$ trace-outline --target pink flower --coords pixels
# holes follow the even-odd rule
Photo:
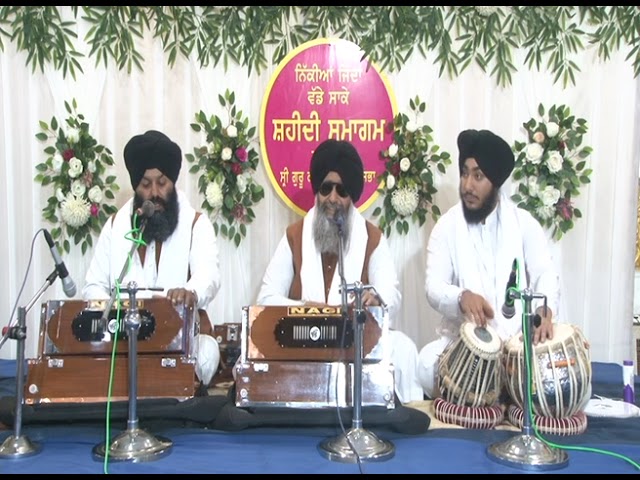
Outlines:
[[[96,217],[98,217],[99,209],[98,205],[94,203],[90,205],[90,212],[91,216]]]
[[[69,160],[75,156],[75,153],[73,149],[67,149],[62,152],[63,159],[68,162]]]
[[[239,203],[233,207],[233,208],[231,213],[236,220],[241,220],[244,218],[245,214],[245,209],[243,205]]]
[[[563,220],[568,220],[572,218],[573,212],[573,208],[569,199],[565,198],[561,198],[556,204],[556,208],[560,214]]]
[[[543,132],[539,131],[538,131],[533,134],[533,140],[537,143],[542,144],[546,138]]]
[[[240,175],[242,172],[242,167],[241,165],[237,163],[233,163],[231,166],[231,168],[232,172],[236,175]]]
[[[400,172],[400,165],[398,161],[390,166],[389,170],[392,175],[397,176]]]
[[[236,157],[242,162],[246,162],[248,157],[248,155],[247,151],[245,147],[238,147],[235,152]]]

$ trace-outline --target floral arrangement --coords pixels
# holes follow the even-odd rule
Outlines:
[[[411,119],[404,113],[398,113],[388,127],[393,133],[393,143],[386,149],[381,152],[381,158],[385,163],[385,171],[378,175],[379,193],[384,195],[383,206],[375,208],[372,217],[379,217],[378,225],[388,237],[391,233],[393,226],[398,234],[408,234],[410,221],[422,227],[429,213],[435,221],[441,214],[440,210],[434,202],[434,196],[437,192],[434,182],[436,170],[443,174],[451,163],[450,153],[446,152],[439,153],[440,147],[432,142],[432,129],[427,125],[418,126],[418,118],[426,109],[426,104],[417,97],[410,100],[410,108],[416,118]]]
[[[228,112],[228,121],[224,123],[217,115],[209,118],[201,111],[195,115],[196,122],[190,125],[195,132],[205,131],[207,144],[193,149],[195,153],[186,155],[187,162],[193,163],[189,173],[201,173],[198,182],[198,190],[205,196],[201,207],[207,211],[213,223],[215,232],[232,241],[238,246],[247,233],[247,226],[256,218],[253,208],[264,196],[264,188],[255,181],[253,176],[258,164],[258,153],[250,145],[254,140],[256,127],[249,127],[248,119],[235,107],[235,94],[226,89],[225,96],[218,95],[220,104]]]
[[[588,146],[581,147],[584,135],[588,129],[586,120],[573,116],[566,105],[553,106],[547,111],[541,103],[538,108],[539,120],[532,118],[522,125],[527,133],[527,142],[514,142],[514,151],[517,155],[513,174],[513,178],[518,184],[516,193],[511,197],[520,207],[529,211],[543,226],[551,231],[552,238],[557,241],[574,226],[574,219],[582,216],[581,212],[571,201],[580,194],[580,187],[590,182],[591,169],[586,167],[586,159],[592,152],[592,148]]]
[[[41,141],[54,141],[54,145],[49,145],[44,149],[47,159],[36,166],[37,173],[34,179],[44,187],[52,186],[53,192],[42,211],[45,220],[55,225],[51,230],[51,237],[62,245],[64,252],[70,253],[72,239],[75,245],[81,244],[82,255],[93,245],[93,235],[98,234],[109,216],[118,210],[111,202],[115,199],[114,193],[119,190],[115,175],[105,176],[107,168],[115,165],[112,153],[108,148],[98,143],[89,132],[89,126],[84,120],[84,116],[77,112],[77,103],[74,98],[71,104],[65,101],[64,105],[69,115],[61,125],[54,116],[49,124],[43,121],[38,122],[42,131],[36,134],[36,138]]]

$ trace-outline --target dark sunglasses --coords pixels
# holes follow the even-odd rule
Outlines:
[[[336,191],[340,197],[345,198],[349,196],[349,194],[346,190],[343,184],[328,181],[322,183],[319,189],[319,193],[324,196],[329,196],[335,187]]]

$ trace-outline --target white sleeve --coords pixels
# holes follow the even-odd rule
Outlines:
[[[201,214],[193,227],[191,248],[189,254],[189,261],[190,277],[185,288],[195,291],[198,299],[198,308],[206,308],[219,291],[221,282],[220,273],[217,240],[213,226],[209,218],[206,214]]]
[[[399,288],[399,281],[387,239],[383,234],[380,243],[370,256],[368,272],[370,282],[382,299],[387,305],[391,327],[393,327],[393,323],[399,312],[401,301],[401,294]]]
[[[111,278],[110,259],[112,232],[112,220],[110,217],[104,225],[94,248],[94,253],[88,269],[85,276],[85,283],[82,289],[82,298],[85,300],[96,300],[109,298],[111,294]]]
[[[293,256],[285,233],[281,239],[274,254],[271,259],[264,275],[256,303],[259,305],[302,305],[303,301],[290,299],[288,296],[294,276],[293,263]]]
[[[460,310],[458,302],[459,296],[463,290],[458,284],[454,268],[454,262],[453,249],[455,244],[453,236],[454,224],[455,215],[447,215],[440,218],[434,227],[428,241],[426,261],[425,282],[425,290],[428,302],[438,312],[448,319],[457,319],[460,315]]]
[[[524,257],[527,274],[530,280],[529,285],[533,291],[546,296],[548,306],[552,311],[556,322],[559,316],[560,287],[559,276],[551,254],[550,241],[538,221],[526,211],[520,218],[523,235],[523,243]],[[533,310],[545,303],[543,299],[536,299],[531,306]]]

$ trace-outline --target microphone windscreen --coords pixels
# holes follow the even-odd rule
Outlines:
[[[153,202],[150,200],[145,200],[139,210],[139,216],[146,218],[150,217],[154,214],[155,210],[155,206]]]

